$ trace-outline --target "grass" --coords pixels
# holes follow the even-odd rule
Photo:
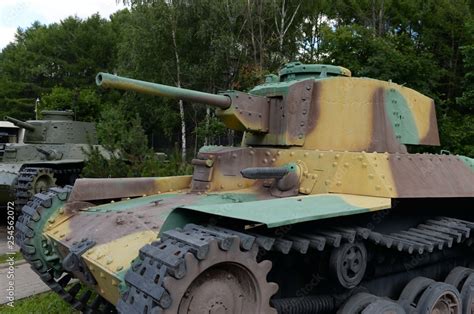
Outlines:
[[[4,254],[0,255],[0,264],[7,262],[8,258],[13,256],[15,261],[23,260],[23,257],[21,253],[19,252],[15,252],[15,254]]]
[[[56,293],[52,292],[48,292],[40,294],[31,297],[15,301],[13,308],[9,306],[5,305],[0,305],[0,313],[30,314],[43,313],[55,314],[70,313],[79,314],[80,312],[72,309],[70,305],[61,299]]]

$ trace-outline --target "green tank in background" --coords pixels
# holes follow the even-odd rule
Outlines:
[[[4,134],[0,148],[0,204],[5,207],[8,201],[15,201],[15,207],[19,212],[32,196],[53,186],[61,186],[74,183],[82,169],[86,155],[84,150],[88,148],[89,144],[97,146],[98,142],[94,123],[88,122],[74,121],[74,113],[70,111],[42,111],[42,120],[31,120],[26,122],[10,117],[4,117],[7,121],[13,123],[17,127],[2,128]]]

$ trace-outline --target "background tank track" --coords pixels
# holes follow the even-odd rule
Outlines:
[[[51,256],[54,248],[50,246],[48,242],[41,233],[41,225],[44,224],[51,214],[50,210],[58,210],[59,208],[52,208],[59,201],[61,205],[65,203],[72,187],[67,186],[63,188],[56,187],[52,188],[45,192],[38,193],[22,210],[22,214],[18,219],[16,226],[16,240],[25,259],[30,263],[31,267],[39,276],[46,285],[74,308],[85,313],[115,313],[116,311],[113,305],[81,283],[76,282],[68,286],[72,279],[71,275],[63,272],[59,263],[59,255],[56,261],[45,261],[44,254]],[[37,247],[38,240],[44,244],[42,248]]]
[[[42,171],[46,173],[50,173],[57,181],[56,182],[62,185],[68,184],[72,184],[70,178],[77,177],[81,172],[81,168],[57,169],[52,168],[48,167],[24,167],[20,172],[17,179],[14,190],[15,198],[15,207],[18,213],[20,213],[22,209],[35,194],[32,184],[35,179]]]

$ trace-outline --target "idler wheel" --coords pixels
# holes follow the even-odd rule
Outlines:
[[[367,265],[367,251],[363,243],[358,242],[354,243],[346,243],[337,248],[332,251],[330,259],[330,264],[331,270],[342,287],[349,289],[356,287],[364,277]]]
[[[460,293],[461,298],[462,302],[462,314],[470,314],[474,313],[474,272],[472,269],[461,267],[455,267],[446,278],[445,282],[452,285],[457,288]]]
[[[408,313],[433,314],[461,314],[461,299],[458,290],[452,285],[441,282],[436,282],[430,279],[422,277],[417,277],[408,283],[402,292],[400,299],[400,303]]]
[[[337,314],[406,314],[405,310],[398,304],[388,299],[384,299],[368,293],[358,293],[353,296],[338,310]]]

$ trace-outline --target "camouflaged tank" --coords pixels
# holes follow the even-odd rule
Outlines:
[[[231,129],[245,132],[241,147],[206,146],[193,158],[194,175],[155,178],[101,179],[78,179],[73,187],[55,188],[37,195],[32,203],[25,207],[17,225],[17,238],[25,257],[44,282],[75,308],[85,312],[155,313],[433,313],[474,313],[473,237],[474,219],[473,207],[474,187],[473,159],[463,156],[407,153],[412,145],[439,145],[437,122],[433,100],[407,87],[380,80],[352,77],[349,70],[338,66],[291,63],[248,93],[228,91],[215,95],[144,82],[101,73],[97,77],[97,85],[181,99],[217,107],[217,116]],[[71,278],[79,281],[69,285]]]
[[[0,155],[0,204],[5,207],[9,201],[14,201],[16,210],[20,212],[22,207],[37,193],[46,191],[51,187],[57,185],[61,186],[73,184],[81,172],[86,155],[84,151],[88,149],[89,143],[101,149],[97,144],[96,132],[94,123],[73,121],[74,112],[66,111],[42,111],[42,120],[33,120],[25,122],[11,117],[4,118],[23,130],[24,134],[20,143],[10,140],[13,136],[9,135],[10,141],[1,144]]]

